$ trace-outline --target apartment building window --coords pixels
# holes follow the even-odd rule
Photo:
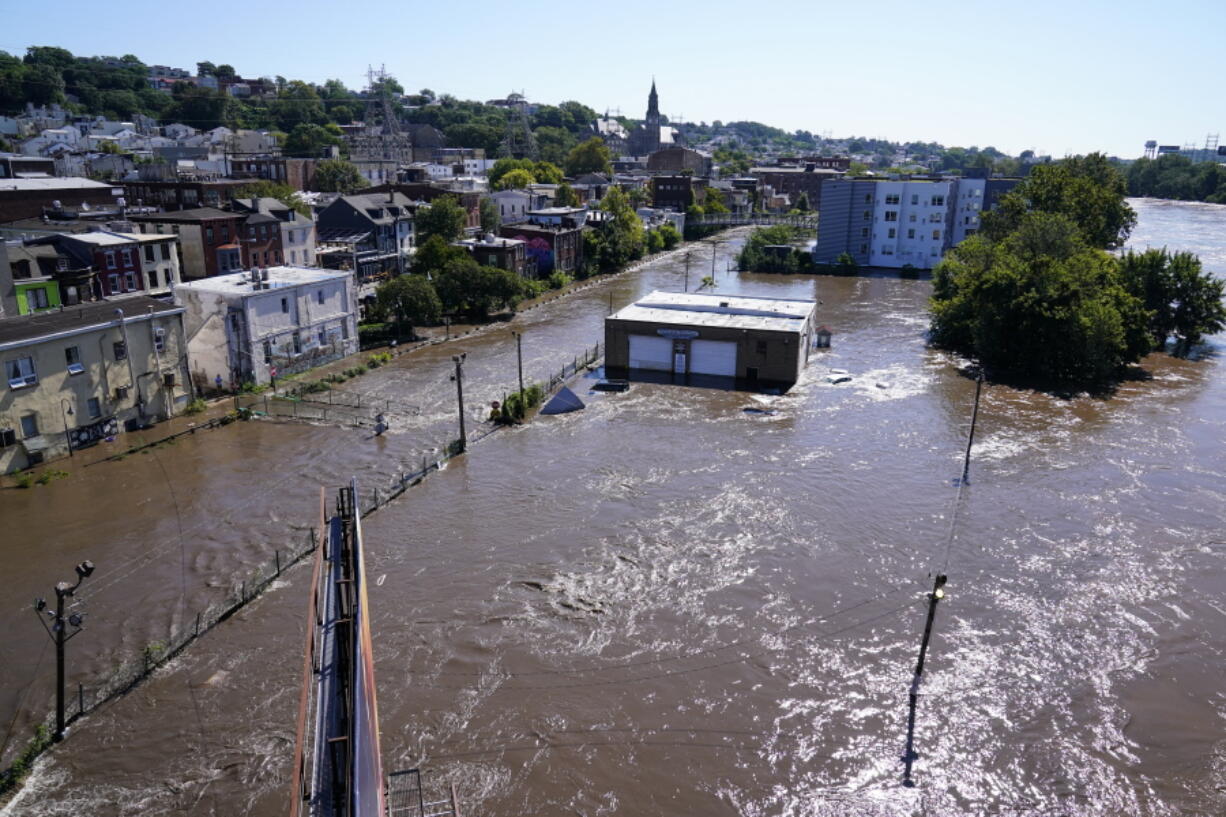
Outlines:
[[[281,306],[281,312],[284,314],[288,314],[289,310],[288,305],[288,299],[284,297],[280,300]]]
[[[12,272],[13,279],[27,279],[32,277],[30,262],[27,260],[12,262],[11,266]]]
[[[944,206],[945,202],[945,197],[942,195],[934,195],[931,200],[931,206]]]
[[[254,226],[248,228],[248,237],[252,239],[256,238],[256,230]]]
[[[87,399],[87,414],[90,419],[95,419],[100,417],[102,415],[100,401],[97,397],[92,397]]]
[[[159,287],[158,280],[158,271],[155,269],[149,271],[149,283],[151,289]]]
[[[939,223],[943,221],[943,216],[939,213],[934,213],[930,215],[929,220],[930,223]]]
[[[941,236],[941,230],[932,230],[932,238],[935,240],[939,240]]]
[[[133,266],[133,258],[132,251],[129,247],[122,250],[123,262],[125,267]]]
[[[31,438],[39,435],[38,418],[37,414],[29,414],[21,417],[20,421],[22,430],[23,438]]]
[[[154,330],[154,347],[156,352],[160,354],[165,352],[165,329],[160,327]]]
[[[866,239],[869,235],[869,228],[865,227],[866,228],[862,228],[861,237]]]
[[[872,216],[871,211],[866,210],[863,214],[863,221],[870,221]]]
[[[78,346],[65,347],[66,368],[69,374],[73,375],[83,373],[84,367],[81,362],[80,350]]]
[[[122,341],[117,341],[113,343],[113,356],[115,361],[121,361],[127,358],[126,344]]]
[[[326,345],[326,333],[325,329],[321,327],[318,331],[317,335],[318,341],[318,345],[322,347]]]
[[[135,291],[138,287],[136,273],[130,271],[125,273],[124,279],[125,281],[125,291]]]
[[[264,340],[262,345],[264,362],[265,365],[271,365],[273,358],[273,351],[272,342],[269,340]]]
[[[17,389],[36,384],[38,380],[32,357],[27,356],[6,361],[6,374],[10,388]]]
[[[152,245],[146,245],[144,248],[144,257],[147,262],[154,262],[155,260],[154,249]]]
[[[859,253],[863,254],[867,252],[867,246],[866,244],[862,244],[861,243]]]
[[[39,310],[49,308],[49,303],[47,293],[45,289],[40,288],[38,289],[31,289],[26,291],[27,304],[31,310]]]
[[[869,193],[865,195],[865,199],[864,200],[866,204],[868,204],[872,202],[872,195],[873,194]]]
[[[115,294],[121,291],[120,288],[120,278],[118,274],[110,274],[108,277],[108,285],[110,294]]]
[[[341,327],[342,337],[343,340],[348,340],[350,336],[349,331],[349,325],[347,321],[342,321]]]
[[[885,211],[885,222],[898,222],[898,211]]]
[[[915,230],[913,229],[909,229],[908,231],[907,238],[910,239],[914,239],[915,237]]]
[[[888,194],[885,198],[885,205],[898,205],[900,202],[900,194]]]
[[[302,343],[300,333],[296,330],[293,334],[293,349],[295,355],[300,355],[302,352]]]
[[[222,224],[221,231],[223,243],[228,243],[230,239],[230,230],[228,224]]]
[[[892,247],[884,244],[881,251],[883,255],[893,255],[894,251]]]
[[[317,301],[319,305],[323,305],[325,302],[325,295],[324,290],[320,289],[317,293]]]
[[[892,239],[896,238],[896,229],[891,227],[888,231],[888,239]]]
[[[917,221],[917,216],[914,212],[909,215],[909,222],[914,223]]]
[[[206,227],[206,238],[208,243],[214,243],[214,229],[211,225]]]
[[[917,194],[912,194],[911,199],[911,205],[918,205],[919,198]]]
[[[161,256],[162,260],[166,261],[170,260],[170,244],[164,243],[159,246],[161,246]]]
[[[16,435],[14,430],[10,428],[0,428],[0,448],[5,448],[16,444]]]
[[[106,265],[107,269],[116,269],[117,267],[115,254],[112,250],[105,253]]]

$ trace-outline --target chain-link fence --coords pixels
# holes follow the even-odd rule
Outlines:
[[[194,613],[172,627],[165,641],[150,642],[139,655],[122,663],[105,678],[67,690],[66,723],[70,724],[108,702],[125,694],[181,652],[196,639],[231,616],[258,596],[287,569],[315,550],[320,533],[313,528],[283,549],[275,550],[271,559],[258,565],[251,573],[232,582],[223,598]],[[370,407],[317,404],[299,400],[283,399],[271,394],[240,394],[235,397],[236,409],[263,410],[267,415],[374,426]],[[387,504],[465,451],[466,447],[457,439],[450,441],[435,453],[423,454],[419,465],[410,470],[402,470],[380,485],[374,485],[365,496],[356,497],[361,516],[365,517]],[[50,744],[45,737],[54,729],[55,716],[52,712],[36,728],[36,737],[11,767],[0,772],[0,795],[17,785],[33,759]],[[601,346],[597,344],[574,358],[546,380],[546,393],[550,393],[563,382],[600,358]],[[495,423],[480,423],[468,440],[469,444],[475,443],[500,427]]]

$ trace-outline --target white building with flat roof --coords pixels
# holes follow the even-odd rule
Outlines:
[[[214,388],[219,375],[224,388],[239,388],[243,383],[268,384],[273,376],[302,371],[358,352],[356,290],[351,273],[277,265],[266,269],[222,275],[181,284],[175,290],[176,301],[186,309],[184,320],[193,380],[202,388]]]

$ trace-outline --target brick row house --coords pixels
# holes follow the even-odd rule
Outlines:
[[[267,267],[284,263],[280,221],[274,216],[258,213],[228,212],[213,208],[196,209],[132,216],[131,220],[144,235],[174,235],[178,237],[181,255],[180,268],[184,280],[195,280],[255,267]]]

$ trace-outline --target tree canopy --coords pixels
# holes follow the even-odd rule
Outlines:
[[[419,241],[425,241],[435,236],[449,243],[461,237],[467,224],[467,214],[455,196],[443,196],[433,201],[429,206],[419,210],[415,218],[415,227]]]
[[[1156,348],[1163,348],[1170,337],[1175,337],[1176,353],[1184,353],[1192,346],[1200,342],[1204,335],[1219,332],[1226,328],[1226,307],[1222,300],[1226,283],[1204,271],[1199,258],[1189,252],[1170,253],[1165,249],[1151,249],[1141,252],[1127,251],[1118,260],[1123,285],[1141,301],[1149,316],[1148,328]]]
[[[1101,249],[1111,249],[1123,246],[1136,222],[1136,214],[1124,199],[1127,189],[1126,180],[1102,153],[1094,153],[1034,167],[1029,176],[1001,199],[996,209],[982,214],[983,232],[994,240],[1000,240],[1019,227],[1025,215],[1030,212],[1037,212],[1066,215],[1076,226],[1089,246]]]
[[[1226,204],[1226,167],[1216,161],[1208,161],[1197,163],[1186,157],[1178,154],[1166,154],[1153,159],[1143,158],[1131,164],[1126,172],[1129,195]]]
[[[599,137],[593,137],[573,147],[566,156],[565,165],[566,173],[573,177],[588,173],[611,173],[611,151]]]
[[[347,194],[367,186],[367,182],[355,165],[347,161],[338,159],[321,161],[317,164],[314,185],[316,190],[324,192],[336,192]]]
[[[409,274],[398,276],[381,283],[376,290],[376,302],[380,311],[385,315],[392,316],[402,325],[401,334],[412,334],[412,328],[416,326],[431,325],[438,323],[442,310],[442,303],[432,284],[420,275]]]

